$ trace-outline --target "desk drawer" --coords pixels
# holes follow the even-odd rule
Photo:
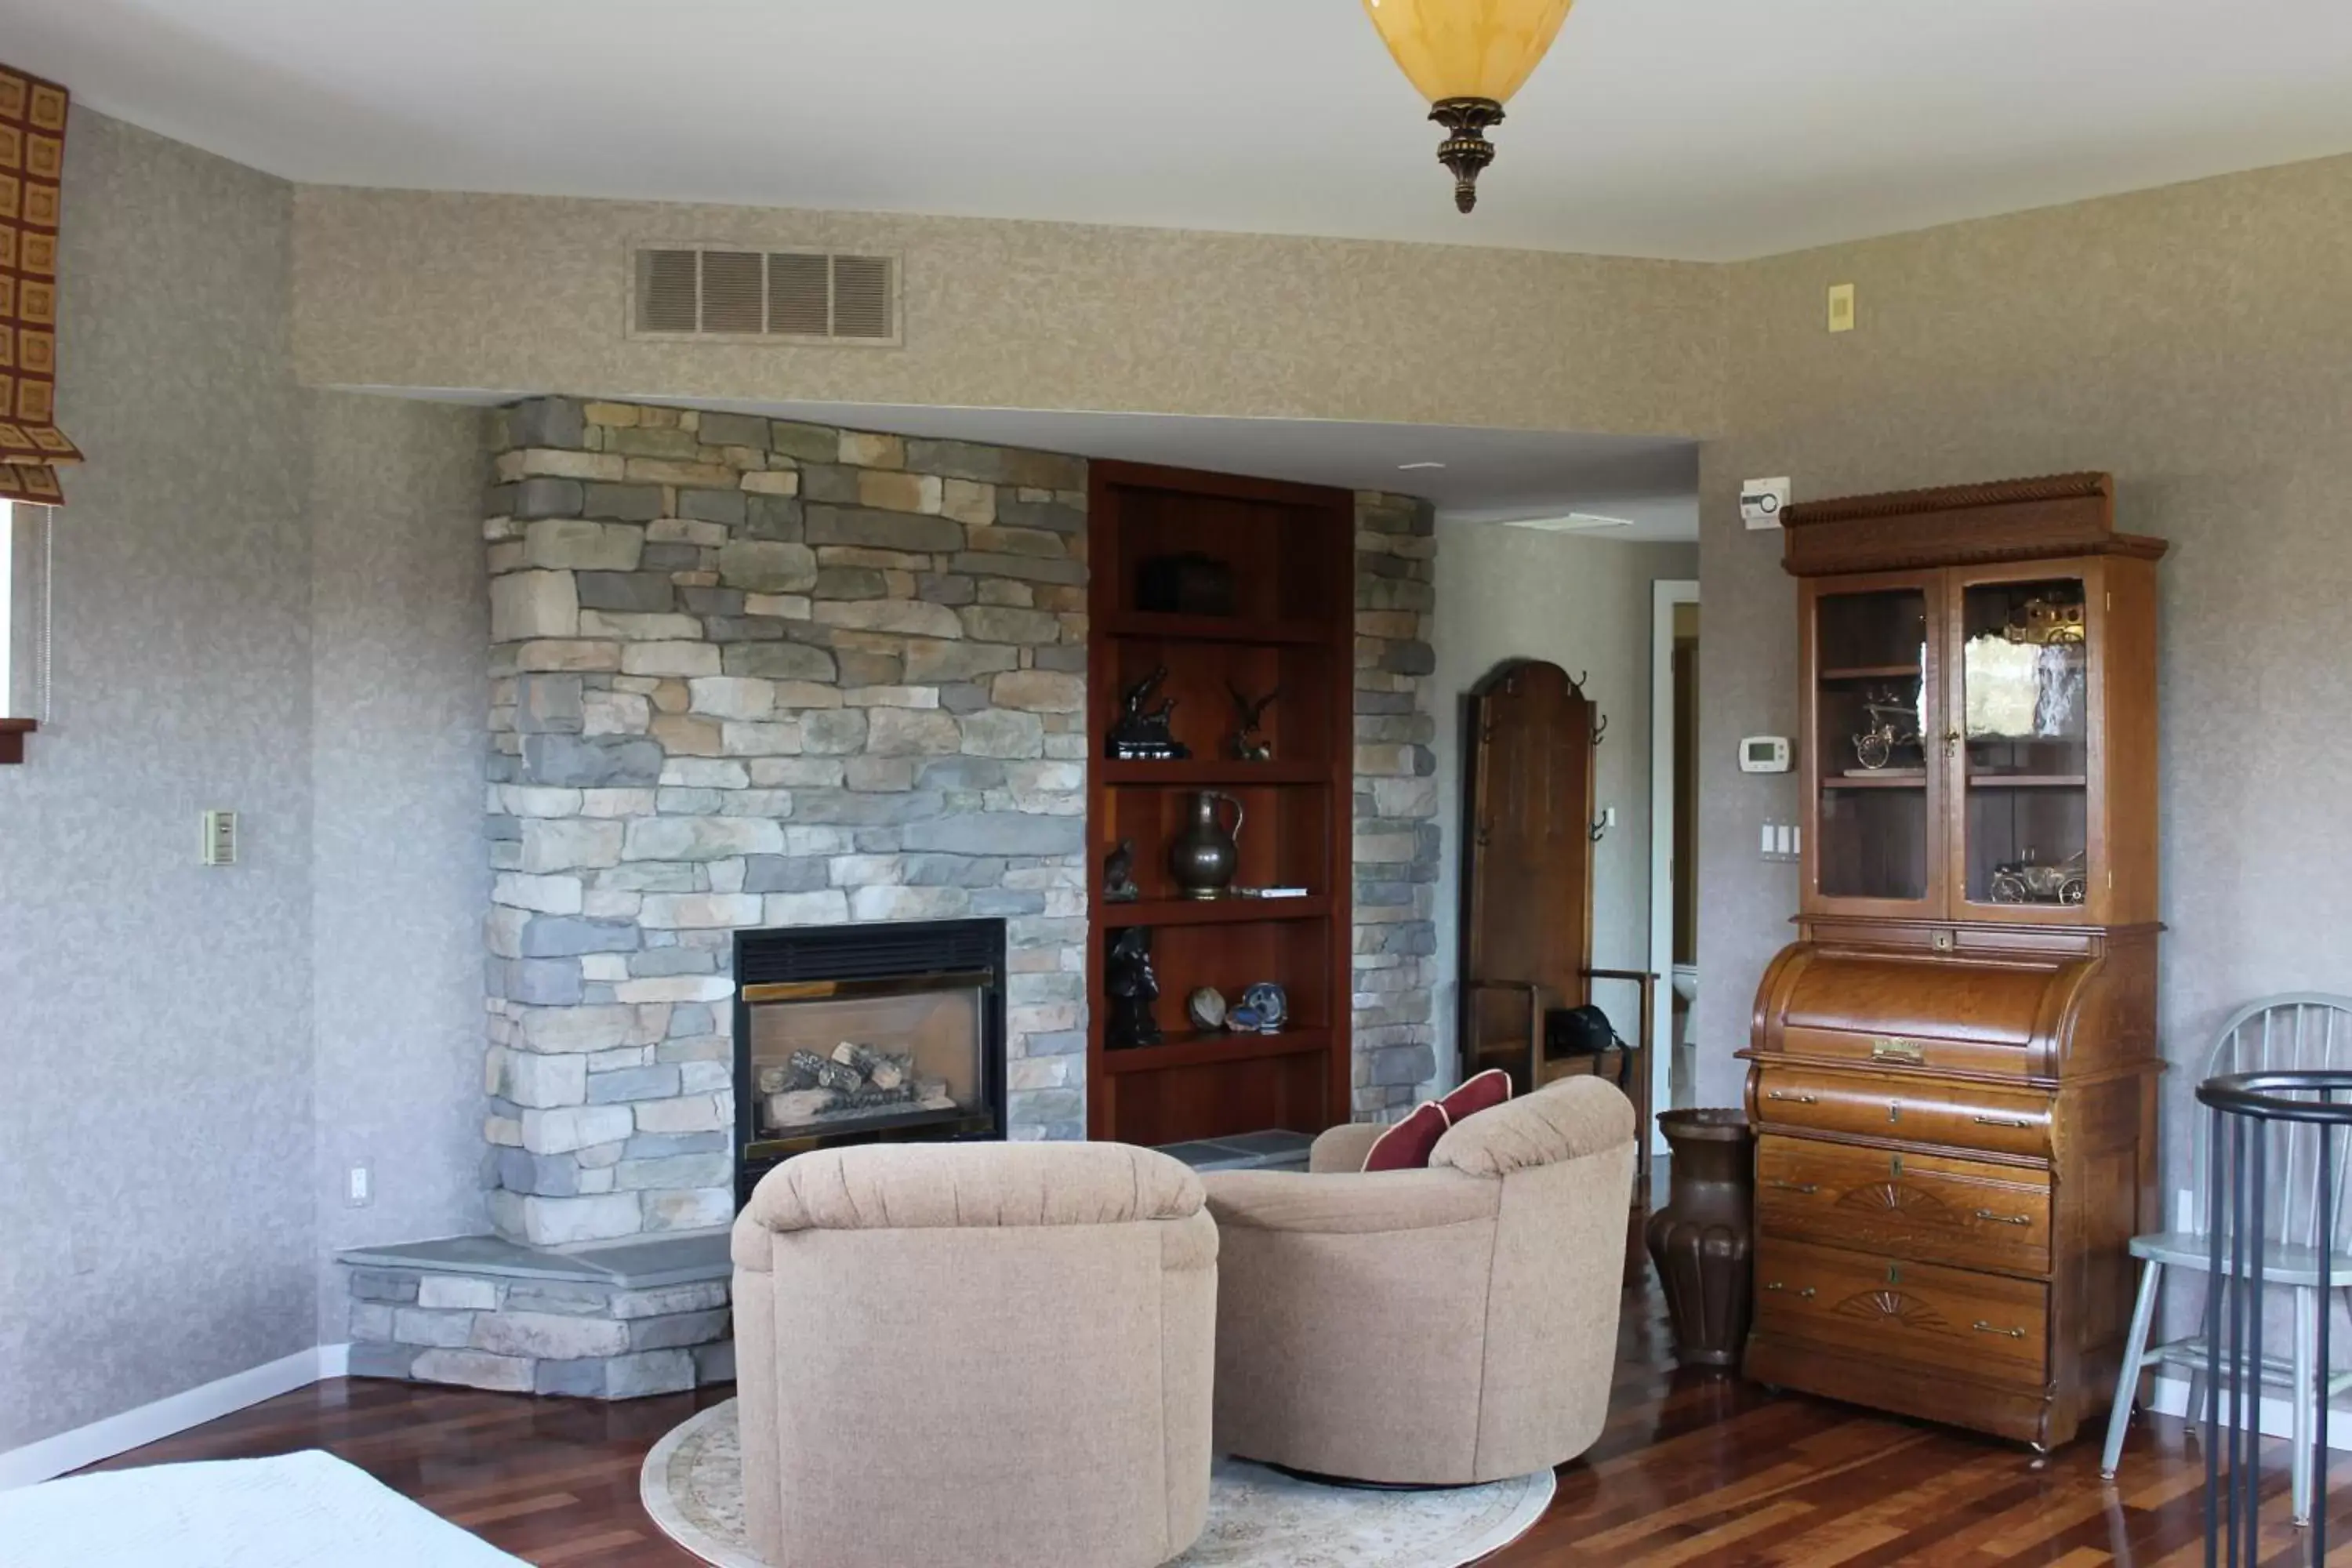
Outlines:
[[[1929,1069],[1993,1074],[2021,1079],[2030,1076],[2032,1065],[2029,1051],[2021,1046],[2004,1042],[1790,1025],[1783,1030],[1779,1048],[1790,1056],[1883,1066],[1923,1067]]]
[[[1756,1325],[1759,1334],[1803,1342],[1915,1367],[1935,1368],[1992,1382],[2039,1386],[2046,1382],[2048,1363],[2048,1294],[2042,1283],[1785,1240],[1769,1235],[1759,1240],[1756,1255]]]
[[[1753,1118],[1760,1130],[1811,1131],[1940,1145],[1953,1149],[2047,1158],[2051,1152],[2052,1098],[2047,1092],[1991,1087],[1919,1075],[1808,1069],[1759,1060],[1755,1068]]]
[[[1770,1133],[1759,1137],[1757,1156],[1757,1215],[1761,1234],[1883,1253],[1890,1257],[2025,1274],[2047,1275],[2050,1266],[2050,1180],[2044,1172],[1943,1156],[1891,1152]]]

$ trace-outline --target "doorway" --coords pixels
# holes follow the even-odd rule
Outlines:
[[[1689,1026],[1698,980],[1696,906],[1699,583],[1672,579],[1654,582],[1652,700],[1650,969],[1662,978],[1664,1049],[1653,1052],[1653,1104],[1662,1110],[1696,1104],[1696,1046]],[[1664,1143],[1653,1131],[1654,1150],[1664,1153]]]

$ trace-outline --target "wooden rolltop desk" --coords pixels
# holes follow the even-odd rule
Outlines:
[[[2053,1447],[2109,1397],[2134,1296],[2127,1238],[2158,1224],[2156,565],[2165,543],[2113,531],[2111,479],[2102,473],[1808,503],[1787,512],[1784,567],[1800,581],[1804,825],[1799,938],[1769,965],[1756,997],[1746,1099],[1758,1134],[1756,1303],[1745,1371],[1763,1382]]]

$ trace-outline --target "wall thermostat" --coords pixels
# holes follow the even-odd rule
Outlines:
[[[1781,527],[1782,514],[1791,500],[1791,482],[1789,477],[1751,479],[1741,485],[1739,498],[1740,512],[1745,526],[1751,531]]]
[[[1790,771],[1791,763],[1790,743],[1788,738],[1778,736],[1757,736],[1743,739],[1739,743],[1739,764],[1742,772],[1755,773],[1777,773]]]

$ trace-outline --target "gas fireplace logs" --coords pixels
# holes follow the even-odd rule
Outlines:
[[[756,1082],[770,1132],[782,1131],[811,1123],[866,1115],[887,1109],[954,1110],[945,1079],[913,1078],[911,1055],[889,1053],[845,1040],[826,1058],[806,1049],[795,1050],[783,1066],[759,1068]]]

